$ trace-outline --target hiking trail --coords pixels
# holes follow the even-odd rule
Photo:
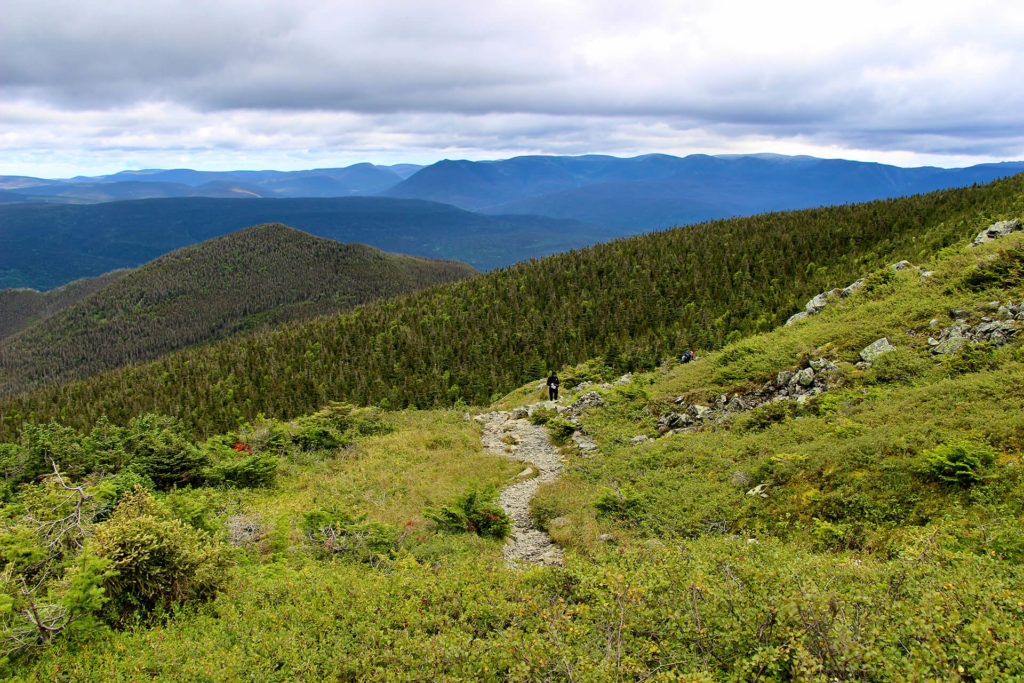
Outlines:
[[[502,489],[499,504],[512,521],[512,534],[503,551],[507,561],[513,564],[530,563],[549,565],[562,565],[563,553],[545,532],[535,526],[529,514],[529,504],[540,484],[556,480],[565,468],[555,447],[550,443],[545,426],[533,424],[526,418],[515,419],[510,412],[496,411],[476,416],[483,426],[482,442],[487,452],[526,463],[537,472],[537,476],[522,479],[532,473],[529,468],[519,475],[521,480]]]

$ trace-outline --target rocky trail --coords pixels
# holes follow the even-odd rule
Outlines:
[[[562,550],[555,545],[547,534],[535,526],[529,514],[529,503],[541,483],[554,481],[560,476],[564,466],[555,447],[550,442],[544,425],[534,425],[528,419],[515,417],[509,412],[497,411],[477,416],[483,427],[482,442],[487,452],[523,462],[530,466],[519,475],[519,481],[504,488],[500,495],[500,505],[512,521],[512,535],[504,550],[504,557],[512,564],[529,563],[549,565],[561,565],[563,560]]]

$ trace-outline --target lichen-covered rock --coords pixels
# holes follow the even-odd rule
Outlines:
[[[872,363],[880,356],[892,351],[897,347],[892,345],[886,337],[884,337],[877,340],[860,351],[859,355],[864,362]]]
[[[803,387],[808,387],[813,384],[815,375],[814,371],[811,367],[807,367],[798,372],[795,378],[797,384]]]
[[[852,283],[848,286],[839,291],[841,292],[840,296],[844,298],[848,297],[862,289],[865,283],[865,278],[861,278]]]
[[[747,495],[765,498],[769,498],[768,489],[768,484],[763,483],[747,491]]]
[[[792,316],[786,321],[785,326],[788,326],[800,320],[810,317],[811,314],[806,311],[800,311]]]
[[[1001,221],[994,223],[987,228],[978,233],[978,234],[969,246],[973,247],[1008,235],[1021,229],[1021,223],[1019,219],[1014,219],[1006,221]]]

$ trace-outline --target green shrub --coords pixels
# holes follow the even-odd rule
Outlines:
[[[555,417],[548,420],[546,425],[553,443],[560,446],[567,444],[576,430],[576,426],[567,420],[560,417]]]
[[[976,344],[967,343],[955,353],[943,357],[942,364],[948,375],[952,376],[992,369],[999,365],[994,353],[995,349],[993,344],[985,342]]]
[[[152,414],[146,414],[130,420],[124,436],[124,449],[131,459],[132,466],[140,474],[147,475],[158,489],[168,489],[176,486],[197,485],[202,483],[203,472],[209,463],[207,456],[194,445],[180,422],[171,417]]]
[[[528,416],[529,421],[535,425],[542,425],[547,424],[549,420],[557,417],[558,413],[555,409],[549,408],[536,408]]]
[[[529,506],[529,510],[531,518],[537,527],[542,530],[547,531],[551,520],[565,514],[565,510],[561,506],[558,500],[548,497],[534,496],[530,501]]]
[[[603,491],[598,497],[594,505],[599,513],[613,518],[620,522],[629,526],[635,526],[642,522],[647,512],[648,500],[641,494],[629,486],[624,486],[614,491]]]
[[[845,524],[835,523],[825,520],[815,518],[812,520],[813,526],[810,535],[814,546],[816,550],[839,550],[845,548],[847,544],[846,542],[849,525]]]
[[[1013,249],[999,251],[991,258],[969,269],[955,284],[970,291],[978,291],[992,287],[1010,287],[1018,284],[1024,280],[1024,246]]]
[[[471,489],[456,498],[452,505],[435,508],[429,508],[424,511],[424,516],[436,523],[440,530],[456,533],[474,533],[482,536],[503,539],[511,533],[511,521],[501,508],[495,503],[497,493],[492,489],[481,490]]]
[[[775,424],[781,423],[797,414],[798,406],[795,401],[775,401],[764,404],[752,410],[737,419],[736,424],[737,428],[745,432],[752,432],[761,431]]]
[[[223,452],[227,459],[213,465],[205,470],[204,477],[207,484],[231,486],[241,488],[263,488],[273,486],[277,475],[280,460],[275,456],[264,453],[249,454],[239,458],[231,458],[231,454],[238,455],[237,451]]]
[[[108,569],[115,573],[104,579],[103,586],[110,601],[108,607],[112,621],[121,622],[132,613],[145,613],[160,605],[211,598],[225,581],[229,564],[226,547],[214,540],[209,534],[186,525],[170,516],[168,511],[157,503],[148,491],[139,487],[124,497],[108,521],[96,525],[93,536],[86,547],[91,554],[109,561]]]
[[[336,508],[322,509],[305,514],[300,526],[307,541],[318,554],[325,557],[339,556],[375,565],[381,559],[393,557],[396,549],[397,531],[392,527],[382,523],[365,521],[365,515],[356,517]]]
[[[984,468],[993,462],[998,452],[988,445],[962,441],[943,444],[924,452],[921,470],[926,476],[939,481],[966,487],[984,481]]]
[[[875,360],[870,371],[869,380],[879,383],[905,383],[923,375],[932,366],[927,360],[921,357],[912,350],[907,348],[898,348],[881,356]]]

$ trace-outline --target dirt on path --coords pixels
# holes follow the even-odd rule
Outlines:
[[[560,476],[564,466],[555,447],[550,442],[544,425],[534,425],[527,419],[515,419],[510,412],[498,411],[476,416],[483,426],[482,442],[487,452],[523,462],[531,466],[520,475],[521,480],[504,488],[500,495],[500,504],[512,521],[512,536],[504,548],[504,557],[512,564],[529,563],[551,565],[562,565],[563,552],[544,531],[536,528],[529,514],[529,503],[541,483],[554,481]],[[530,476],[535,469],[538,476]]]

